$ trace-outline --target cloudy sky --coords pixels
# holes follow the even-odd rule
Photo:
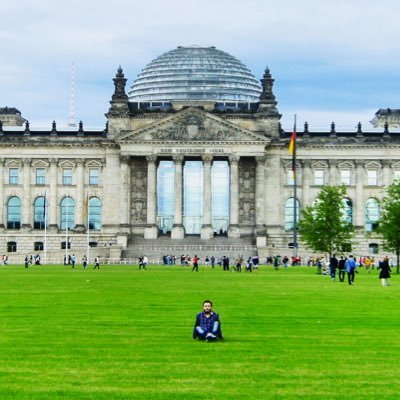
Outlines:
[[[119,65],[123,67],[129,87],[137,75],[150,61],[162,53],[181,45],[215,46],[232,54],[246,64],[257,78],[261,78],[264,68],[268,65],[275,79],[275,91],[284,129],[290,130],[293,124],[293,115],[297,113],[299,125],[308,120],[311,129],[328,129],[333,120],[339,128],[353,129],[360,120],[366,129],[376,110],[382,107],[400,108],[400,2],[396,0],[274,0],[167,0],[115,0],[106,2],[102,0],[0,0],[0,23],[0,106],[12,106],[18,108],[34,127],[50,126],[55,119],[60,127],[68,122],[70,103],[71,63],[75,65],[75,119],[84,121],[85,127],[103,127],[113,89],[112,79]]]

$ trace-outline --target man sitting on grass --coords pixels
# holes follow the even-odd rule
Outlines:
[[[196,319],[193,332],[193,339],[197,339],[207,341],[215,341],[219,339],[223,339],[219,317],[217,313],[212,311],[212,302],[209,300],[205,300],[203,303],[203,311],[198,313]]]

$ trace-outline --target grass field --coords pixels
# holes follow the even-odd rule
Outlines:
[[[146,271],[139,271],[134,266],[102,266],[100,270],[75,270],[62,266],[34,266],[26,270],[21,266],[0,266],[0,399],[311,399],[399,399],[399,302],[400,286],[396,275],[390,287],[381,287],[375,270],[371,276],[362,271],[356,276],[355,286],[331,281],[329,277],[317,275],[313,268],[299,267],[276,271],[271,267],[261,267],[260,271],[252,274],[224,272],[219,268],[192,273],[184,267],[151,267]],[[220,313],[225,341],[216,343],[192,341],[191,335],[196,312],[201,310],[201,302],[207,298],[214,300],[214,309]]]

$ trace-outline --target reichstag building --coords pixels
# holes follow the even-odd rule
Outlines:
[[[0,108],[0,198],[4,199],[0,212],[0,252],[17,261],[24,255],[46,251],[49,259],[60,259],[66,251],[81,256],[90,244],[91,253],[105,257],[135,257],[141,255],[183,254],[214,255],[258,254],[262,256],[291,255],[294,205],[290,156],[288,146],[291,132],[282,131],[277,101],[273,92],[274,79],[267,67],[261,80],[256,79],[247,67],[233,56],[214,47],[182,46],[161,55],[147,65],[128,89],[122,67],[118,68],[108,111],[105,103],[107,123],[104,130],[88,131],[81,122],[75,130],[58,128],[55,122],[46,130],[33,129],[16,108]],[[313,131],[306,125],[298,128],[297,165],[298,181],[297,202],[299,208],[312,203],[323,186],[345,184],[348,196],[344,199],[344,218],[354,224],[357,233],[352,252],[359,255],[379,253],[380,242],[373,232],[378,223],[384,188],[400,176],[400,150],[398,126],[399,110],[382,109],[377,112],[372,122],[377,128],[364,129],[360,124],[352,131],[338,132],[333,122],[326,131]],[[299,255],[311,255],[300,243]]]

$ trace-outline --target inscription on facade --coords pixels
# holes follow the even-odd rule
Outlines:
[[[203,154],[207,153],[212,154],[224,154],[228,152],[225,149],[221,148],[207,148],[203,149],[183,148],[166,148],[162,149],[158,149],[157,153],[164,154]]]

